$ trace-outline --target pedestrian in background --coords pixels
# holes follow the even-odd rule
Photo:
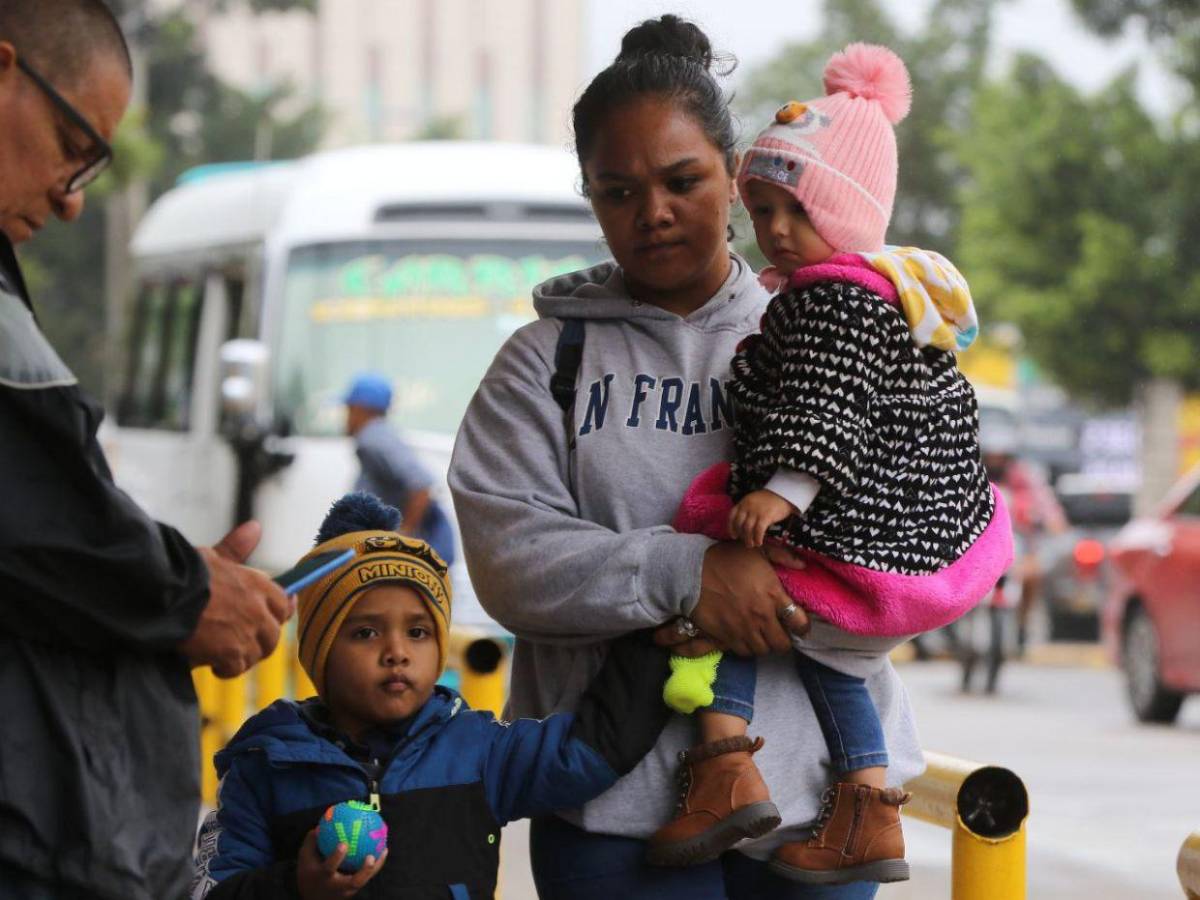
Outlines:
[[[1040,597],[1047,566],[1047,545],[1050,539],[1065,532],[1069,526],[1065,513],[1053,490],[1035,464],[1021,458],[1016,430],[1002,425],[993,425],[981,430],[983,461],[990,478],[1002,492],[1010,507],[1014,540],[1017,550],[1012,570],[1013,588],[1017,596],[1017,622],[1016,649],[1018,655],[1023,655],[1027,649],[1031,611]]]
[[[0,373],[0,778],[0,899],[93,898],[159,900],[185,895],[199,805],[199,717],[189,669],[208,664],[221,676],[239,675],[273,649],[290,608],[281,590],[263,574],[240,564],[259,540],[256,523],[236,529],[214,548],[194,548],[176,530],[152,520],[114,484],[96,435],[103,411],[80,387],[40,330],[12,245],[34,237],[52,216],[71,223],[83,210],[83,190],[112,160],[110,143],[130,99],[132,70],[128,49],[112,12],[99,0],[3,0],[0,4]]]
[[[343,400],[346,406],[346,432],[354,439],[361,470],[354,490],[373,494],[401,511],[400,533],[427,541],[449,566],[454,563],[456,545],[453,529],[445,512],[432,496],[433,476],[414,451],[387,419],[393,396],[390,381],[377,373],[363,373],[355,378]]]

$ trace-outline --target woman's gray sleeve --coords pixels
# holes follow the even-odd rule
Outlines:
[[[483,607],[493,618],[518,636],[545,643],[582,643],[652,626],[691,612],[698,600],[703,555],[713,542],[704,536],[679,534],[666,525],[620,533],[581,518],[569,486],[565,418],[549,392],[550,366],[527,328],[513,337],[501,351],[472,400],[458,435],[448,476],[470,576]]]

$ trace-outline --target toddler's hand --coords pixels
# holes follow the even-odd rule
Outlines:
[[[761,547],[764,543],[766,532],[771,526],[798,512],[795,506],[779,495],[767,489],[752,492],[741,499],[732,509],[728,521],[728,529],[734,540],[740,541],[748,548]]]
[[[317,829],[312,829],[305,838],[298,855],[297,880],[300,896],[305,900],[342,900],[353,896],[378,873],[387,858],[388,850],[384,850],[378,859],[368,856],[364,865],[358,872],[351,874],[338,873],[338,867],[346,856],[347,846],[340,843],[335,852],[325,859],[321,858],[317,848]]]

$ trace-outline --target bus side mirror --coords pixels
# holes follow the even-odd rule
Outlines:
[[[264,414],[268,378],[269,352],[264,342],[248,339],[234,339],[222,345],[219,352],[221,408],[221,429],[235,455],[238,473],[235,500],[234,525],[254,517],[255,491],[263,480],[291,463],[295,456],[284,448],[273,446],[273,436],[270,432],[271,417]]]
[[[220,348],[220,388],[222,421],[226,429],[240,430],[257,422],[265,398],[269,359],[269,351],[263,342],[250,339],[235,339],[224,343]]]

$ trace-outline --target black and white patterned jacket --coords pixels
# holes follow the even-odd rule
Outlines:
[[[780,466],[811,475],[822,485],[819,495],[803,516],[794,516],[772,531],[790,545],[876,571],[909,574],[933,573],[961,558],[984,530],[993,516],[993,496],[980,459],[977,405],[973,389],[957,369],[953,353],[916,347],[901,311],[879,294],[851,280],[820,282],[789,290],[772,299],[762,319],[761,333],[744,340],[733,362],[737,424],[729,490],[735,500],[765,486]]]

